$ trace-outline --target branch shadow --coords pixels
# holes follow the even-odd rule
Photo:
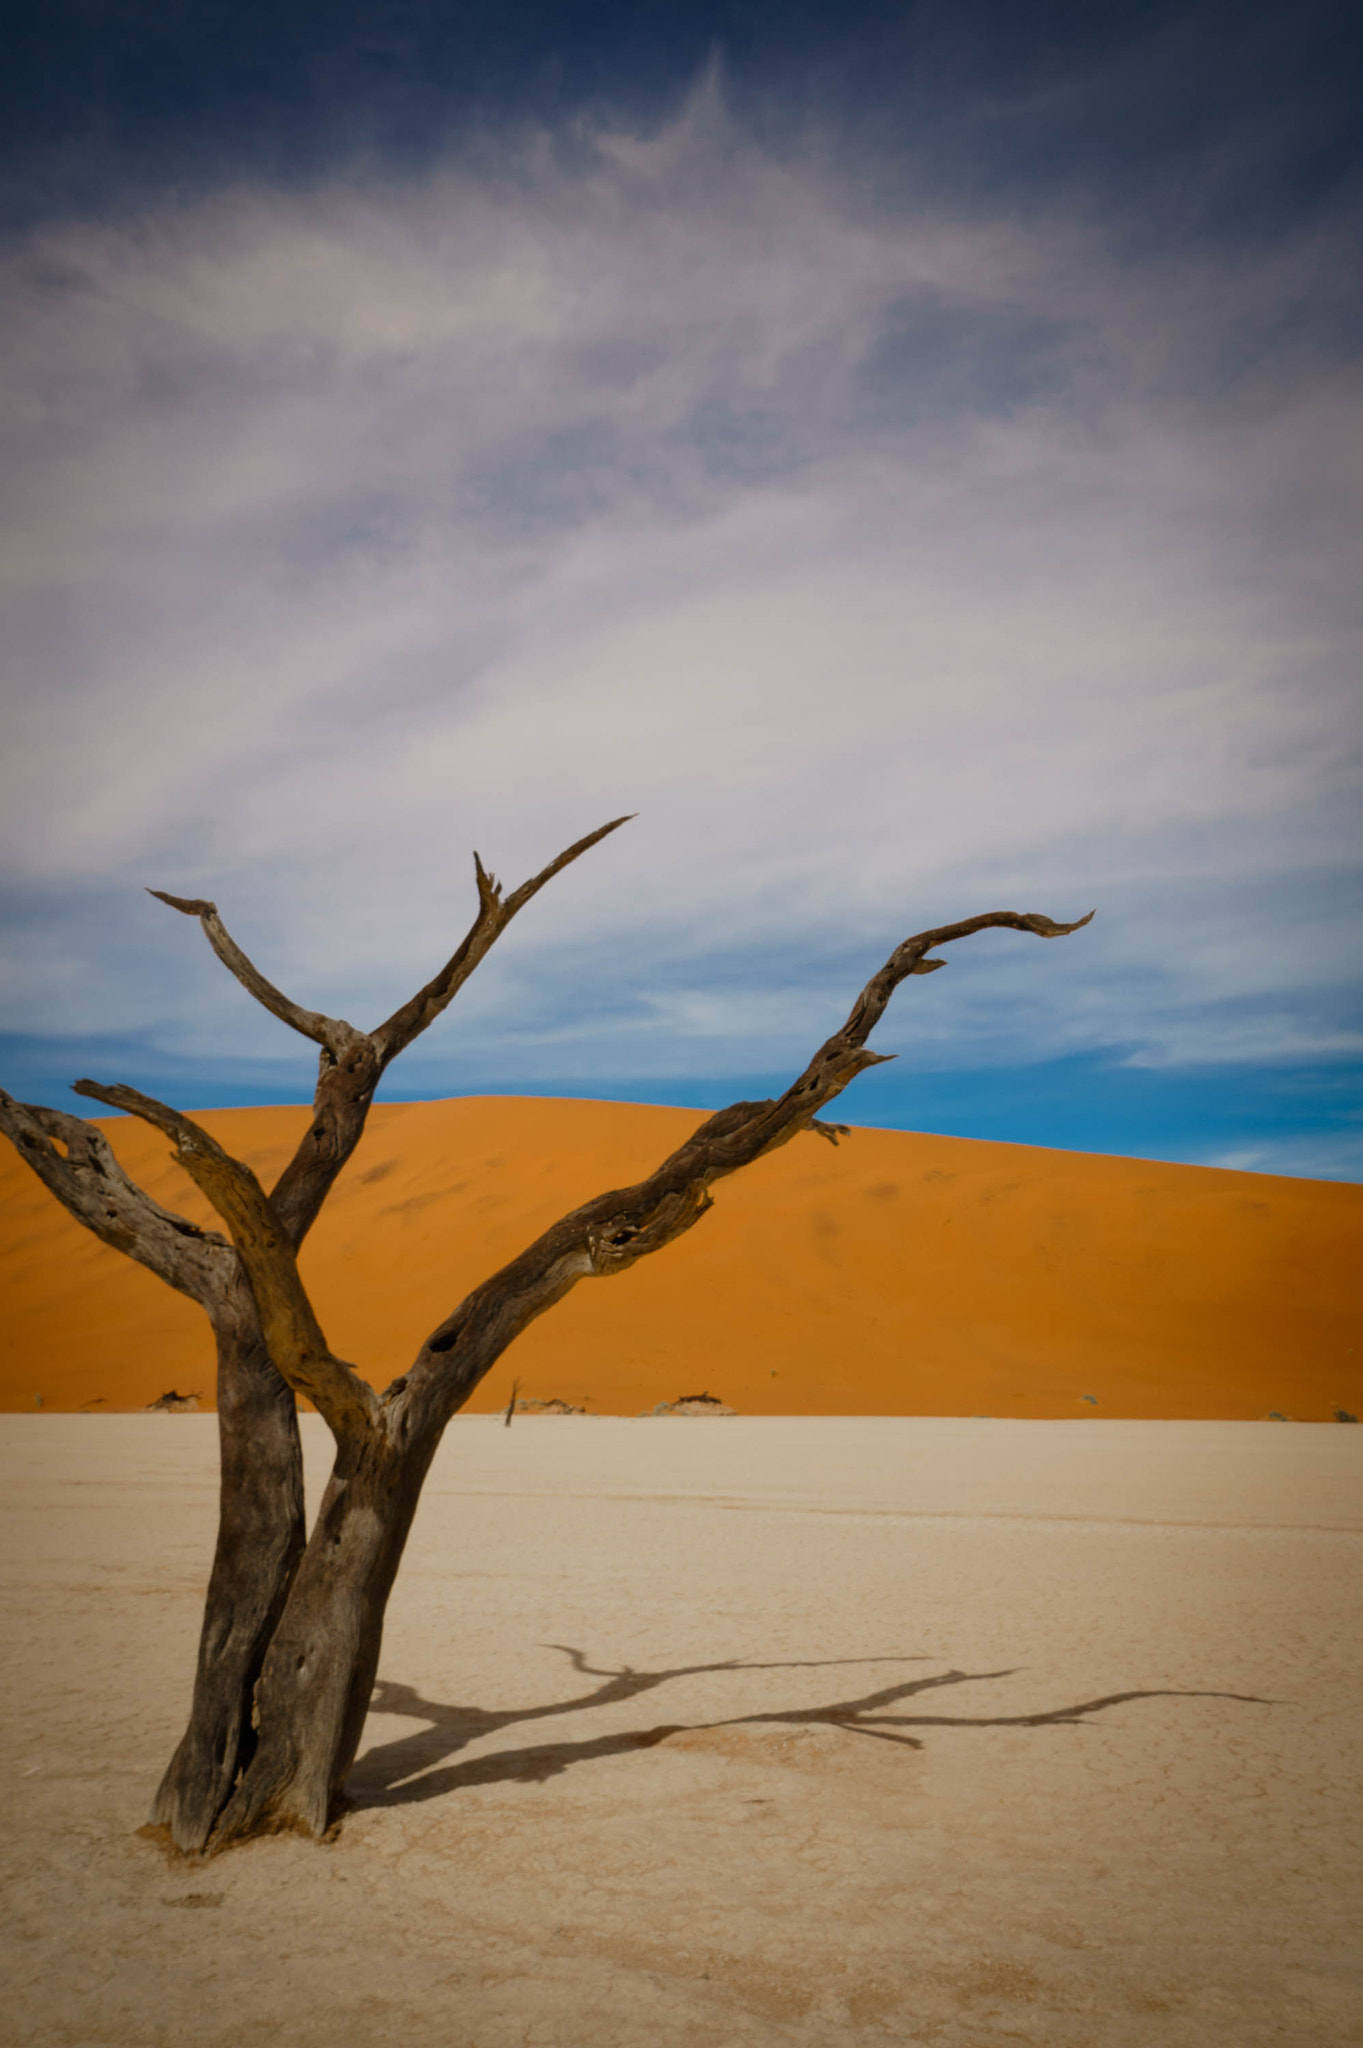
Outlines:
[[[1249,1704],[1280,1704],[1259,1696],[1200,1689],[1134,1689],[1036,1713],[972,1717],[885,1711],[932,1692],[968,1683],[995,1682],[1014,1675],[1020,1667],[985,1672],[953,1671],[895,1682],[859,1695],[810,1707],[742,1715],[715,1721],[669,1722],[604,1734],[587,1740],[542,1743],[446,1764],[445,1759],[510,1726],[581,1713],[634,1700],[677,1679],[735,1672],[788,1671],[921,1662],[927,1659],[898,1657],[754,1662],[740,1659],[647,1671],[592,1668],[583,1652],[566,1645],[544,1645],[567,1656],[575,1672],[604,1681],[590,1692],[540,1706],[499,1711],[427,1701],[411,1687],[380,1679],[371,1698],[370,1712],[411,1717],[425,1724],[419,1731],[376,1746],[358,1760],[346,1781],[345,1804],[352,1810],[420,1803],[470,1787],[504,1783],[542,1783],[579,1764],[654,1747],[672,1735],[748,1727],[828,1728],[917,1750],[925,1745],[908,1729],[1089,1726],[1092,1716],[1133,1701],[1172,1698],[1222,1699]]]

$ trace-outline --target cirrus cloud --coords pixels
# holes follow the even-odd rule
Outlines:
[[[270,1057],[276,1029],[216,982],[182,927],[132,892],[143,883],[214,896],[249,948],[303,998],[372,1021],[424,976],[467,914],[467,848],[515,879],[607,815],[641,815],[526,916],[437,1041],[524,1075],[743,1073],[796,1058],[904,930],[1000,903],[1103,918],[1063,955],[999,941],[886,1031],[957,1064],[1090,1052],[1150,1068],[1343,1055],[1357,976],[1338,923],[1357,872],[1360,375],[1341,337],[1348,246],[1319,227],[1260,253],[1132,254],[1079,214],[949,209],[908,188],[879,194],[815,146],[764,146],[727,114],[713,74],[662,128],[518,132],[496,150],[409,176],[335,177],[287,194],[242,182],[199,199],[35,229],[3,259],[6,499],[3,576],[14,688],[2,847],[10,881],[8,1031],[132,1035],[203,1059]]]

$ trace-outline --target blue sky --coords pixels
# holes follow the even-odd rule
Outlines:
[[[1357,23],[1346,7],[775,6],[54,5],[21,18],[0,100],[6,744],[0,842],[0,1080],[15,1093],[70,1107],[69,1078],[127,1079],[186,1107],[306,1097],[310,1056],[227,980],[193,927],[141,891],[211,895],[239,940],[299,1000],[372,1024],[434,970],[472,914],[471,848],[513,883],[610,815],[639,815],[534,903],[444,1019],[384,1083],[388,1096],[531,1091],[711,1105],[782,1086],[907,932],[995,907],[1099,918],[1060,945],[989,933],[953,949],[950,973],[906,985],[876,1040],[899,1057],[848,1093],[853,1121],[1331,1177],[1363,1178],[1359,915],[1359,536],[1363,529]]]

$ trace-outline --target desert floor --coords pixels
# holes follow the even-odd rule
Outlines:
[[[458,1419],[438,1458],[396,1592],[351,1811],[330,1846],[280,1838],[188,1866],[135,1834],[182,1721],[215,1513],[214,1417],[1,1417],[7,1622],[4,1853],[10,1884],[3,2036],[49,2048],[250,2048],[262,2043],[471,2048],[892,2043],[1334,2048],[1363,2040],[1358,1943],[1363,1430],[1327,1425],[837,1419]],[[325,1474],[325,1432],[306,1417],[311,1485]]]

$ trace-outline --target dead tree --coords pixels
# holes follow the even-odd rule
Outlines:
[[[991,912],[906,939],[862,991],[847,1018],[778,1100],[737,1103],[712,1116],[643,1183],[602,1194],[565,1217],[465,1298],[423,1343],[411,1367],[381,1393],[330,1350],[297,1270],[297,1250],[361,1135],[378,1081],[390,1062],[443,1011],[514,916],[551,878],[627,820],[617,819],[581,840],[508,897],[475,856],[479,909],[464,941],[434,979],[372,1032],[300,1007],[271,985],[229,936],[213,903],[150,892],[199,921],[219,959],[270,1012],[321,1047],[312,1122],[271,1191],[189,1117],[128,1087],[79,1080],[74,1090],[161,1129],[225,1226],[226,1234],[205,1230],[161,1207],[126,1176],[98,1126],[64,1112],[19,1104],[0,1090],[0,1126],[75,1219],[203,1306],[216,1333],[221,1464],[220,1518],[188,1726],[157,1792],[150,1818],[182,1852],[201,1853],[282,1828],[324,1834],[357,1749],[375,1680],[384,1612],[428,1468],[447,1424],[520,1332],[584,1278],[612,1276],[679,1237],[712,1205],[710,1186],[808,1130],[836,1140],[848,1127],[821,1122],[818,1114],[859,1073],[883,1060],[865,1044],[901,980],[946,965],[931,950],[990,927],[1052,937],[1079,929],[1038,914]],[[334,1467],[311,1535],[305,1530],[296,1395],[313,1402],[336,1438]]]

